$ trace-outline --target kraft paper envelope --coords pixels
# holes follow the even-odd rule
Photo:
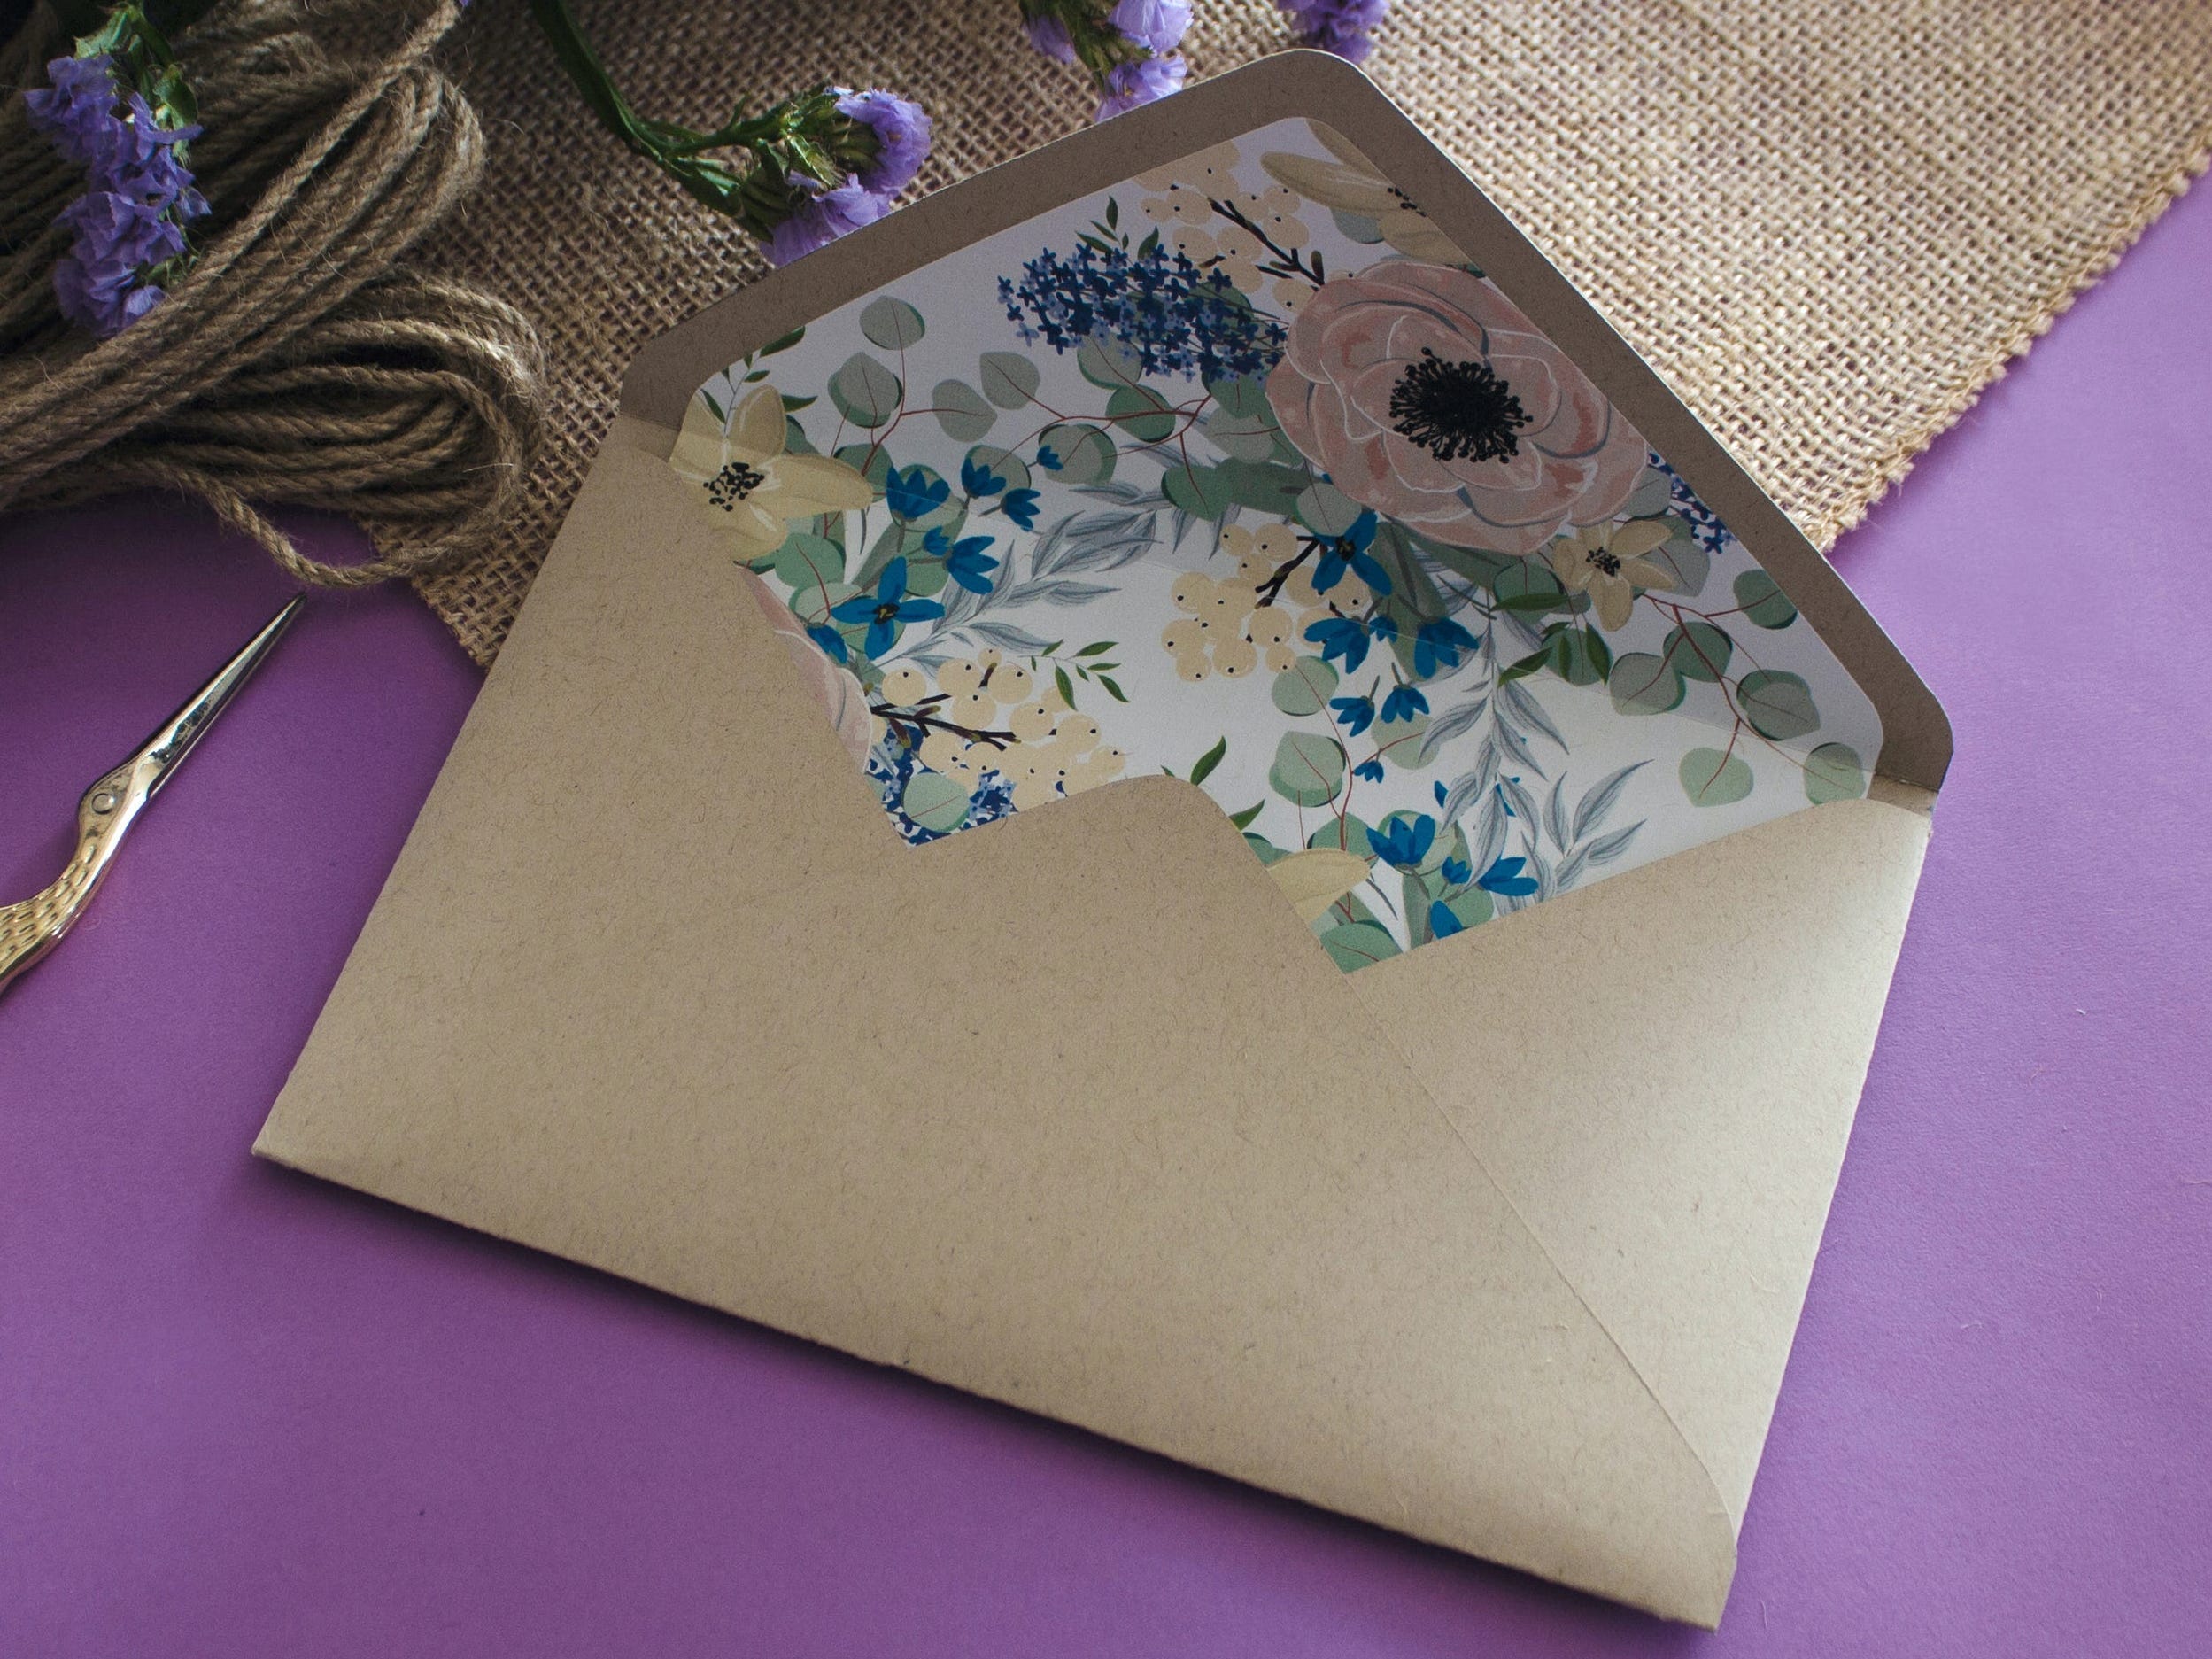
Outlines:
[[[633,368],[615,427],[256,1149],[276,1161],[1265,1487],[1684,1620],[1713,1624],[1908,911],[1951,740],[1937,704],[1815,551],[1498,211],[1352,69],[1300,53],[1238,72],[956,186],[795,263],[666,335]]]

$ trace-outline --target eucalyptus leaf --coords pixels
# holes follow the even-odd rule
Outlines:
[[[1806,759],[1804,778],[1806,797],[1815,805],[1840,799],[1858,799],[1867,792],[1867,776],[1859,752],[1848,745],[1832,741],[1815,748]]]
[[[1339,536],[1349,531],[1362,509],[1328,480],[1318,480],[1301,491],[1294,500],[1294,511],[1299,522],[1319,536]]]
[[[1027,406],[1040,386],[1040,373],[1035,363],[1024,354],[995,350],[981,354],[978,376],[983,392],[994,404],[1004,409],[1018,409]]]
[[[1160,394],[1147,385],[1118,387],[1107,399],[1107,415],[1113,424],[1141,443],[1158,443],[1174,433],[1179,418]]]
[[[1276,430],[1271,421],[1260,416],[1238,415],[1220,408],[1210,412],[1199,425],[1203,435],[1214,446],[1233,458],[1252,461],[1266,461],[1276,453]]]
[[[901,795],[901,807],[907,817],[924,828],[943,834],[957,829],[967,823],[970,796],[966,788],[951,779],[927,770],[917,770],[908,780]]]
[[[1707,747],[1700,747],[1685,753],[1677,770],[1682,789],[1694,806],[1713,807],[1731,804],[1745,798],[1752,792],[1753,779],[1750,766],[1741,756]]]
[[[829,394],[833,404],[847,421],[870,430],[888,423],[897,415],[903,396],[903,385],[890,367],[865,353],[856,353],[835,371],[829,383]]]
[[[1056,423],[1040,433],[1040,445],[1051,448],[1059,460],[1058,480],[1072,488],[1095,485],[1112,477],[1119,452],[1111,436],[1095,426],[1085,423]]]
[[[860,314],[859,322],[862,332],[870,343],[885,350],[902,351],[909,349],[923,339],[925,327],[921,314],[909,303],[885,295],[870,302]]]
[[[1218,520],[1227,511],[1230,502],[1228,481],[1221,467],[1178,461],[1168,468],[1162,477],[1162,490],[1167,500],[1183,512],[1199,519]]]
[[[1339,684],[1340,677],[1334,666],[1319,656],[1303,656],[1275,677],[1271,694],[1275,706],[1283,713],[1296,718],[1319,714]]]
[[[814,588],[841,581],[845,573],[846,550],[824,538],[808,532],[793,531],[774,556],[773,570],[777,578],[787,589]]]
[[[931,393],[931,402],[939,423],[947,436],[961,443],[974,443],[990,431],[997,417],[997,409],[978,391],[957,379],[940,380]]]
[[[1670,663],[1654,653],[1626,653],[1616,659],[1607,686],[1615,711],[1628,715],[1652,715],[1668,712],[1682,705],[1687,692],[1683,675]]]
[[[1747,620],[1764,629],[1779,629],[1787,627],[1797,619],[1798,610],[1767,570],[1755,569],[1738,575],[1733,585],[1734,598]]]
[[[1301,807],[1319,807],[1334,799],[1343,786],[1345,769],[1344,751],[1334,740],[1311,733],[1292,730],[1280,737],[1268,781],[1277,793]]]
[[[1020,456],[1007,449],[987,445],[978,445],[971,449],[966,458],[968,461],[990,472],[1005,481],[1005,488],[1009,491],[1032,487],[1032,475],[1029,466]]]
[[[1733,653],[1733,642],[1724,632],[1709,623],[1693,620],[1677,625],[1667,633],[1662,653],[1667,663],[1687,678],[1714,683],[1724,677]]]
[[[1821,720],[1807,683],[1795,673],[1773,671],[1756,671],[1743,677],[1737,686],[1736,703],[1747,722],[1762,736],[1777,742],[1800,738],[1817,729]]]

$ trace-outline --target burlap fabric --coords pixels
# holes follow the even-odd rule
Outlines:
[[[2212,146],[2212,4],[2198,0],[1400,0],[1368,70],[1576,282],[1824,548],[2181,190]],[[522,510],[484,560],[423,585],[425,595],[480,661],[492,656],[611,417],[621,370],[643,342],[760,271],[746,241],[602,135],[561,76],[518,0],[481,0],[452,46],[493,148],[484,190],[441,235],[434,258],[522,306],[545,332],[556,386],[553,437]],[[938,146],[923,184],[934,188],[1076,128],[1091,103],[1077,75],[1026,50],[1007,0],[605,0],[578,8],[618,81],[646,112],[712,124],[739,93],[759,101],[830,77],[917,97],[937,117]],[[1197,74],[1215,74],[1288,43],[1273,0],[1200,0],[1188,52]]]

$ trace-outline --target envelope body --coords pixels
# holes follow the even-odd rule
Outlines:
[[[1351,71],[1301,58],[1220,81],[937,197],[674,333],[640,363],[607,443],[255,1151],[294,1167],[1280,1492],[1694,1623],[1720,1618],[1743,1515],[1906,922],[1948,741],[1932,702],[1815,554],[1537,255]],[[1180,776],[1132,777],[914,846],[900,833],[670,460],[694,387],[785,330],[1034,212],[1290,111],[1328,121],[1493,274],[1727,515],[1879,712],[1885,746],[1867,795],[1798,809],[1345,973],[1216,801]]]

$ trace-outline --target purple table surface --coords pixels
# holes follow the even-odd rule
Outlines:
[[[2122,1655],[2212,1653],[2212,696],[2207,476],[2212,476],[2212,190],[2199,189],[1843,545],[1837,562],[1949,705],[1960,750],[1744,1538],[1733,1601],[1717,1637],[1666,1624],[846,1359],[254,1162],[247,1153],[478,684],[432,618],[400,593],[322,598],[151,812],[84,926],[0,1004],[0,1651],[12,1655],[896,1654]],[[74,797],[280,601],[274,573],[193,513],[141,500],[0,524],[0,894],[29,893],[59,866]],[[362,545],[345,525],[303,527],[326,552]]]

